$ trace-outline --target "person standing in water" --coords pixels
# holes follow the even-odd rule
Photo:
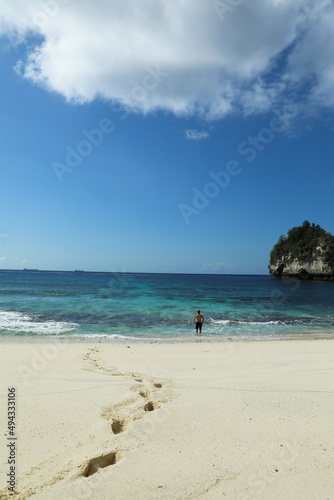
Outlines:
[[[201,314],[199,309],[197,313],[194,317],[194,322],[196,326],[196,333],[198,333],[198,329],[201,334],[202,330],[202,325],[204,322],[204,318]]]

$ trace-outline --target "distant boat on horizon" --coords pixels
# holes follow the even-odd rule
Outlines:
[[[32,269],[24,268],[23,271],[39,271],[39,269],[34,269],[30,268]]]
[[[76,270],[73,272],[78,273],[83,273],[86,271],[82,270]]]

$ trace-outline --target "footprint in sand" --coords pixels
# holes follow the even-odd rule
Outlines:
[[[141,390],[139,393],[141,397],[142,396],[143,398],[147,398],[149,395],[149,391],[145,390]]]
[[[84,477],[89,477],[101,469],[115,464],[119,461],[120,455],[118,451],[113,451],[113,452],[90,459],[84,469],[83,474]]]
[[[152,411],[160,407],[159,406],[157,403],[150,401],[149,402],[145,404],[144,409],[146,411]]]
[[[127,422],[124,420],[116,419],[112,421],[111,427],[113,434],[117,434],[121,433],[125,431],[127,426]]]

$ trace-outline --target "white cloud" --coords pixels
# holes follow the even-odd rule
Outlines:
[[[202,131],[187,129],[185,132],[186,139],[191,140],[199,141],[207,139],[209,137],[209,133],[206,131],[202,130]]]
[[[227,269],[232,270],[230,269],[234,267],[234,265],[229,263],[223,262],[218,262],[214,263],[204,263],[202,270],[203,271],[209,271],[211,272],[216,271],[220,271],[224,269],[226,270]]]
[[[20,41],[29,41],[27,58],[16,65],[25,78],[76,102],[88,102],[98,97],[123,104],[133,111],[148,112],[161,109],[180,115],[196,115],[209,119],[217,119],[234,112],[246,114],[266,112],[289,98],[298,99],[298,89],[308,82],[308,91],[302,104],[334,106],[333,84],[334,80],[334,8],[331,0],[255,0],[241,2],[220,19],[211,0],[104,0],[93,2],[89,0],[0,0],[0,32]],[[31,48],[33,32],[40,35],[42,41]]]
[[[0,261],[5,261],[7,258],[8,257],[0,257]]]

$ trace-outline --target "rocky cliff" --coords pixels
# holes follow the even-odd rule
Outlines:
[[[305,280],[313,280],[334,281],[334,236],[324,230],[320,227],[305,221],[302,226],[296,227],[288,231],[288,237],[281,236],[278,242],[274,247],[270,255],[269,273],[276,278],[297,278]]]

